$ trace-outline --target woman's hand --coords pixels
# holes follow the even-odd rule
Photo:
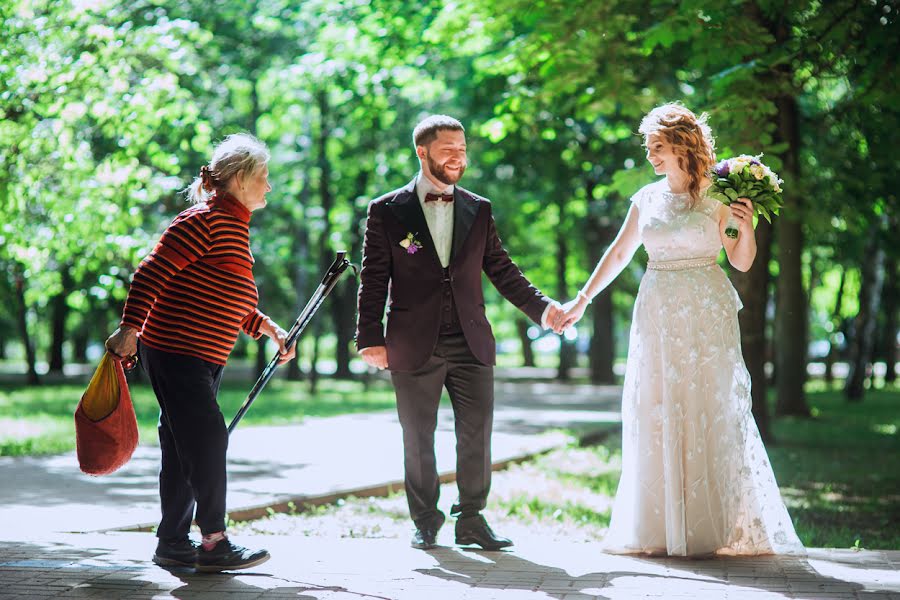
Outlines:
[[[751,199],[742,197],[730,203],[729,207],[733,219],[737,222],[739,233],[753,235],[753,205]]]
[[[138,330],[127,326],[123,326],[115,330],[108,338],[105,343],[106,350],[112,354],[122,358],[134,357],[137,353],[137,338]]]
[[[556,317],[551,325],[554,332],[561,333],[570,327],[582,318],[588,304],[587,300],[580,295],[575,299],[570,301],[562,306],[562,310]]]
[[[279,366],[293,359],[296,355],[296,342],[289,348],[285,346],[288,337],[288,333],[274,322],[266,319],[260,327],[260,332],[270,338],[278,344],[280,356],[278,362]]]

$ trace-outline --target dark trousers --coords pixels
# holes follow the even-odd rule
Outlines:
[[[462,334],[440,336],[435,351],[423,367],[413,373],[391,372],[395,390],[399,419],[403,430],[405,482],[410,514],[417,526],[421,527],[438,520],[439,482],[435,459],[434,442],[438,408],[443,387],[447,389],[454,413],[456,439],[458,500],[450,512],[455,516],[475,516],[485,507],[491,480],[491,439],[493,412],[493,368],[478,361],[472,354]]]
[[[225,530],[227,428],[216,398],[224,367],[190,356],[160,351],[140,343],[139,350],[141,363],[149,378],[160,406],[158,429],[162,460],[159,481],[162,516],[156,535],[161,538],[187,537],[196,510],[196,521],[203,535]]]

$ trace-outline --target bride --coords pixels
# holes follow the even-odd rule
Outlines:
[[[757,255],[750,200],[743,197],[729,207],[705,195],[715,158],[713,138],[705,120],[679,104],[666,104],[651,111],[641,122],[648,160],[662,179],[636,192],[622,229],[576,297],[555,320],[554,329],[561,330],[580,320],[592,297],[608,286],[627,264],[642,243],[650,257],[635,301],[623,395],[623,468],[604,548],[607,552],[682,555],[734,554],[743,555],[805,553],[781,498],[751,410],[750,379],[742,358],[737,313],[743,304],[716,260],[723,246],[733,268],[747,272]],[[737,223],[739,236],[733,240],[723,233],[729,217]]]

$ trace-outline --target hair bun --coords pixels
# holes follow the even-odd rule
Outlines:
[[[210,168],[207,164],[200,167],[200,175],[201,183],[203,188],[208,191],[212,191],[214,178]]]

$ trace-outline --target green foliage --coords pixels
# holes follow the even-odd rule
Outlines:
[[[11,0],[0,7],[0,267],[20,277],[0,283],[0,333],[12,332],[21,312],[42,353],[49,344],[44,318],[58,295],[72,311],[66,330],[97,344],[116,325],[131,273],[169,221],[186,206],[180,195],[221,137],[238,129],[254,132],[271,146],[269,208],[254,215],[252,241],[262,308],[282,323],[293,317],[334,249],[347,248],[358,262],[367,201],[407,182],[418,168],[408,137],[415,122],[429,111],[456,114],[467,126],[471,163],[463,185],[492,199],[503,240],[525,273],[546,293],[566,299],[585,279],[623,221],[631,194],[652,179],[636,131],[641,115],[662,101],[677,100],[709,113],[721,156],[760,151],[785,180],[785,215],[803,221],[812,265],[820,272],[859,265],[873,221],[899,212],[893,181],[900,167],[894,145],[898,80],[890,57],[900,54],[894,12],[882,1],[794,2],[788,11],[770,1],[690,0],[676,4],[646,0],[529,1],[507,0],[333,2],[328,0],[207,3],[198,0],[78,1]],[[489,291],[488,308],[501,338],[513,336],[515,311]],[[800,147],[788,147],[781,117],[784,98],[796,100],[800,113]],[[625,272],[614,295],[619,322],[627,321],[637,273]],[[352,283],[338,287],[334,320],[352,328]],[[18,283],[24,286],[25,308],[13,296]]]
[[[808,401],[816,416],[812,419],[786,417],[775,422],[774,433],[779,443],[768,448],[769,456],[801,542],[809,546],[848,548],[860,543],[867,548],[896,548],[900,542],[900,493],[900,436],[897,432],[900,422],[897,404],[900,393],[895,389],[869,391],[865,405],[848,405],[839,391],[823,391],[808,394]]]

